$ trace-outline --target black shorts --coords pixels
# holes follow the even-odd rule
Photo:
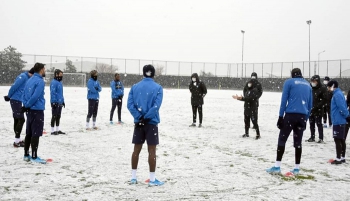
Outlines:
[[[42,136],[44,124],[44,111],[42,110],[29,110],[27,114],[26,134],[27,135],[38,137],[38,136]]]
[[[145,124],[145,125],[141,127],[136,127],[135,125],[132,142],[134,144],[144,144],[145,140],[147,140],[147,144],[150,145],[158,145],[159,143],[159,138],[158,127],[157,125]]]
[[[11,98],[10,103],[12,110],[13,114],[13,118],[24,118],[24,113],[21,112],[22,104],[22,102],[17,100],[12,100]]]
[[[306,127],[306,115],[300,114],[287,113],[284,117],[284,123],[283,127],[280,131],[278,141],[278,146],[285,146],[287,140],[291,132],[293,131],[293,136],[294,144],[294,148],[301,147],[302,143],[302,141],[303,133]]]
[[[62,111],[62,105],[58,105],[58,106],[54,108],[53,106],[52,108],[53,104],[51,102],[52,116],[57,115],[61,115]]]
[[[345,139],[345,128],[346,124],[341,124],[343,125],[333,125],[333,138],[340,139]]]

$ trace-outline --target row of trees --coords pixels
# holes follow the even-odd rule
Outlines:
[[[26,66],[27,62],[23,60],[22,59],[22,54],[14,47],[10,46],[1,51],[0,52],[0,71],[4,72],[5,71],[22,71],[25,66]],[[100,73],[114,73],[118,71],[118,66],[108,65],[109,64],[100,63],[93,67]],[[71,60],[67,59],[65,63],[65,69],[60,69],[67,73],[76,73],[77,69],[73,62]],[[156,71],[155,73],[157,77],[158,76],[163,75],[164,71],[164,66],[162,65],[158,65],[154,67]],[[200,73],[199,73],[201,77],[214,77],[214,75],[210,72],[206,73],[205,71],[200,71]],[[49,72],[54,72],[55,68],[56,67],[53,67],[46,69],[48,73]]]

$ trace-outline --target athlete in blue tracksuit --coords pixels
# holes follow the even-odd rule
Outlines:
[[[159,181],[155,178],[156,160],[156,147],[159,143],[158,123],[160,122],[159,111],[162,103],[163,95],[163,91],[162,87],[153,80],[155,73],[155,68],[151,65],[145,65],[143,68],[144,79],[131,87],[128,97],[127,107],[134,119],[135,126],[133,136],[132,142],[134,145],[134,150],[132,156],[132,176],[130,184],[137,184],[136,173],[138,163],[139,155],[142,148],[143,143],[147,140],[149,156],[150,179],[149,186],[159,186],[165,184]]]
[[[119,124],[123,123],[121,120],[121,115],[122,101],[124,94],[124,87],[121,81],[120,82],[120,77],[119,73],[116,73],[115,75],[115,79],[110,83],[112,100],[112,106],[110,114],[110,124],[113,124],[113,117],[116,107],[118,107],[118,122]]]
[[[301,70],[298,68],[294,68],[291,73],[292,78],[285,81],[283,88],[280,108],[279,117],[277,124],[277,126],[280,130],[278,141],[277,154],[275,166],[265,171],[272,173],[280,173],[280,167],[282,159],[285,149],[285,145],[288,138],[292,130],[293,132],[294,143],[295,151],[295,167],[292,171],[292,173],[297,174],[299,173],[299,169],[301,157],[302,149],[302,141],[303,133],[306,128],[306,123],[309,117],[312,107],[312,90],[309,82],[305,80],[302,76]]]
[[[54,72],[54,78],[51,82],[50,87],[50,100],[52,113],[51,124],[51,135],[66,134],[59,129],[62,107],[65,107],[65,103],[63,93],[63,86],[61,82],[63,78],[63,73],[60,69],[56,69]]]
[[[93,118],[93,129],[97,129],[96,124],[96,119],[98,110],[99,102],[99,91],[100,93],[102,89],[98,80],[97,81],[98,73],[96,70],[92,70],[90,73],[91,77],[88,81],[87,86],[87,90],[88,108],[88,112],[86,122],[86,129],[90,129],[89,127],[89,123],[92,116]]]
[[[42,136],[44,124],[44,120],[45,100],[44,95],[45,83],[43,79],[45,76],[45,65],[41,63],[36,63],[34,66],[34,74],[27,82],[24,89],[23,99],[23,103],[22,112],[26,112],[27,114],[26,132],[24,152],[24,161],[31,161],[41,163],[46,163],[46,161],[39,158],[37,152],[39,144],[39,137]],[[30,158],[29,152],[29,148],[31,145],[32,149],[32,155]]]
[[[331,101],[331,115],[333,126],[333,137],[335,142],[336,148],[336,159],[330,164],[340,164],[344,162],[345,164],[345,154],[346,150],[345,135],[345,128],[348,120],[349,121],[350,121],[349,112],[347,109],[347,104],[344,96],[342,92],[338,87],[338,83],[336,80],[332,80],[328,82],[327,87],[329,91],[333,92],[333,95]]]
[[[30,71],[21,73],[15,80],[14,84],[10,87],[9,91],[7,96],[4,96],[5,101],[10,101],[11,107],[13,114],[14,122],[14,126],[15,140],[13,144],[14,147],[24,147],[24,143],[21,139],[20,136],[25,120],[24,115],[21,111],[22,105],[22,98],[24,90],[25,85],[28,80],[34,73],[33,67]]]

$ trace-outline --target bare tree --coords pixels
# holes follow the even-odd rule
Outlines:
[[[158,65],[158,63],[155,69],[155,75],[158,76],[162,75],[164,71],[164,66],[162,65]]]
[[[98,65],[97,63],[96,69],[98,72],[99,73],[116,73],[118,70],[118,66],[109,65],[104,63],[99,63]]]
[[[214,77],[214,74],[210,72],[206,73],[205,71],[201,70],[200,72],[200,76],[203,77]]]

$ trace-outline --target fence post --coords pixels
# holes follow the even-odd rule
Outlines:
[[[191,76],[192,74],[192,61],[191,63]]]
[[[217,76],[217,63],[215,63],[215,76]]]
[[[167,60],[165,63],[165,76],[167,73]]]
[[[263,62],[262,64],[262,79],[263,77]]]
[[[271,79],[273,76],[273,64],[272,62],[271,71]]]
[[[178,62],[178,76],[180,76],[180,62]]]
[[[342,76],[341,77],[342,72],[342,63],[340,59],[340,79]]]
[[[281,62],[281,79],[283,76],[282,77],[283,68],[283,62]]]
[[[81,57],[81,72],[82,74],[83,61],[83,57]]]

